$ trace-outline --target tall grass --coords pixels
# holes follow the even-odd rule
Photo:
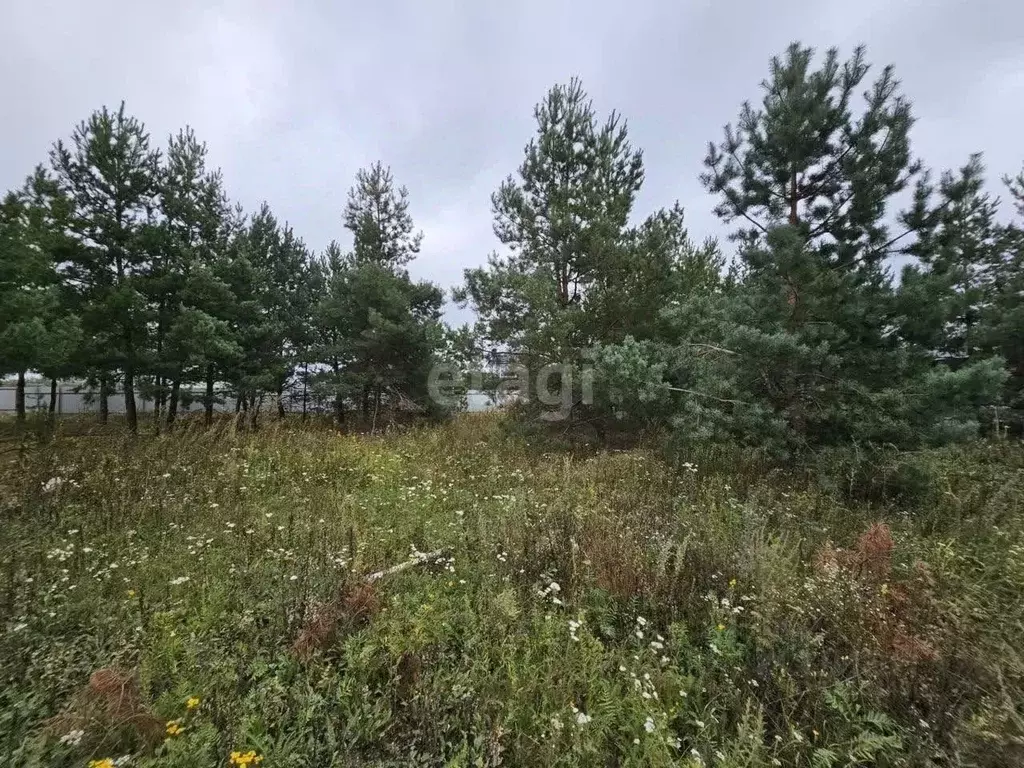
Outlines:
[[[492,415],[378,437],[352,437],[277,422],[254,434],[223,428],[130,440],[109,434],[56,434],[0,454],[2,638],[0,642],[0,759],[11,765],[211,766],[568,765],[1011,765],[1024,763],[1024,449],[1003,443],[892,458],[882,467],[834,455],[814,472],[774,471],[718,456],[676,457],[670,465],[650,449],[575,455],[511,433]],[[369,582],[367,575],[419,557],[412,566]]]

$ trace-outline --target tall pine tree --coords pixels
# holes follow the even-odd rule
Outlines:
[[[146,370],[150,314],[146,293],[151,257],[145,235],[157,212],[159,187],[159,152],[150,149],[149,136],[143,124],[126,112],[123,102],[115,113],[103,107],[75,129],[69,146],[58,140],[50,156],[61,188],[75,204],[69,226],[81,241],[66,271],[82,299],[82,324],[91,344],[95,368],[101,384],[101,397],[106,398],[116,371],[120,371],[128,426],[133,433],[138,428],[135,394],[136,376]],[[105,417],[104,402],[100,409]]]
[[[861,47],[844,63],[832,49],[815,70],[813,50],[793,43],[783,57],[773,59],[760,108],[744,105],[737,130],[727,126],[723,143],[710,146],[703,182],[720,200],[717,212],[726,222],[737,222],[744,279],[713,339],[722,350],[684,401],[681,423],[695,437],[729,434],[785,451],[852,440],[912,445],[946,438],[970,428],[977,404],[990,399],[1001,375],[998,364],[983,363],[953,372],[935,365],[935,351],[916,342],[903,326],[906,306],[898,302],[887,262],[908,230],[894,234],[886,223],[893,215],[893,200],[920,170],[911,154],[908,134],[912,121],[909,102],[900,94],[892,68],[885,68],[857,104],[856,95],[869,70]]]
[[[169,426],[175,421],[183,383],[207,380],[210,366],[239,354],[237,344],[232,337],[229,325],[231,304],[228,286],[221,277],[226,247],[226,222],[231,213],[219,171],[209,171],[206,166],[207,147],[198,141],[192,129],[186,128],[170,138],[161,178],[161,205],[163,219],[159,234],[161,260],[154,272],[152,298],[157,308],[156,342],[159,379],[171,385],[157,387],[158,404],[167,393],[166,421]]]
[[[428,282],[413,281],[403,267],[420,249],[421,235],[416,233],[408,205],[408,194],[404,188],[396,190],[391,171],[379,163],[358,172],[342,220],[353,236],[353,251],[346,256],[334,242],[319,259],[315,273],[320,292],[312,313],[315,332],[313,355],[325,368],[318,377],[317,387],[332,396],[336,421],[343,425],[348,406],[360,408],[365,419],[375,426],[380,410],[413,406],[421,410],[433,410],[428,395],[429,372],[441,341],[440,315],[444,292]]]
[[[535,110],[537,133],[527,146],[517,178],[509,177],[492,196],[495,235],[509,249],[506,255],[492,254],[486,267],[465,271],[466,286],[455,295],[460,301],[471,303],[479,316],[478,330],[484,342],[508,353],[533,374],[549,363],[577,368],[611,323],[600,307],[614,312],[624,297],[613,298],[609,289],[627,284],[631,268],[625,261],[628,220],[644,175],[641,152],[630,145],[626,125],[615,112],[600,122],[581,83],[574,79],[567,85],[554,86]],[[565,393],[570,382],[562,382]]]

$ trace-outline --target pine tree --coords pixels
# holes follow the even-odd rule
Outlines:
[[[706,354],[711,347],[696,340],[709,334],[709,321],[731,284],[731,278],[723,273],[725,263],[716,243],[709,240],[699,247],[693,244],[683,223],[683,210],[677,205],[671,209],[659,211],[630,231],[625,252],[628,258],[610,277],[591,304],[593,318],[604,318],[605,326],[597,337],[604,340],[596,346],[593,394],[596,403],[588,415],[595,424],[603,427],[598,417],[607,422],[612,415],[617,429],[637,429],[647,426],[665,426],[673,411],[672,393],[690,386],[693,366],[692,352],[695,348]]]
[[[316,380],[316,388],[332,397],[336,422],[342,426],[349,404],[362,409],[364,418],[374,426],[381,409],[411,404],[430,411],[427,388],[430,369],[441,341],[440,315],[444,292],[429,283],[412,281],[404,267],[420,248],[421,235],[415,233],[404,187],[396,195],[392,175],[380,162],[358,173],[344,216],[345,225],[353,234],[353,251],[345,256],[336,242],[330,245],[310,273],[318,295],[312,309],[313,342],[310,356],[325,367]]]
[[[638,275],[629,264],[627,223],[643,177],[642,153],[629,144],[626,124],[614,112],[601,124],[579,80],[567,84],[553,87],[535,110],[537,134],[528,145],[516,179],[510,176],[492,196],[495,235],[510,251],[505,257],[493,253],[486,267],[465,271],[466,286],[455,295],[459,301],[472,303],[480,319],[478,327],[482,340],[508,352],[534,373],[547,363],[580,364],[585,353],[616,323],[606,314],[624,306],[624,295],[613,297],[614,290]],[[614,331],[621,338],[628,327]]]
[[[403,267],[419,253],[423,233],[415,231],[412,218],[408,211],[408,191],[404,186],[396,188],[391,169],[378,161],[369,168],[358,170],[355,185],[350,189],[344,213],[344,226],[353,234],[354,244],[353,256],[358,263],[373,263],[394,268]]]
[[[123,102],[116,113],[103,107],[75,129],[70,147],[58,140],[50,156],[61,188],[75,204],[70,226],[81,242],[67,271],[83,301],[82,322],[94,353],[93,361],[101,382],[101,397],[106,397],[115,371],[121,371],[127,421],[130,431],[137,431],[135,392],[136,376],[146,370],[150,311],[145,292],[151,254],[144,248],[146,227],[153,223],[159,188],[159,153],[149,148],[149,136],[143,124],[126,113]],[[105,402],[100,410],[105,415]]]
[[[79,341],[78,320],[70,310],[61,288],[58,264],[69,252],[63,229],[69,209],[68,202],[60,196],[55,184],[40,166],[18,193],[9,193],[0,204],[0,304],[4,309],[0,324],[0,371],[17,373],[16,412],[19,422],[26,418],[25,377],[30,369],[53,377],[68,370]]]
[[[163,223],[160,230],[162,262],[154,277],[152,298],[157,306],[157,351],[160,375],[171,381],[166,416],[168,427],[174,423],[179,403],[182,383],[197,380],[210,381],[210,371],[217,363],[237,356],[240,352],[229,327],[231,302],[230,289],[220,275],[224,268],[227,220],[231,213],[219,171],[208,171],[206,167],[206,146],[197,140],[193,131],[187,128],[170,139],[161,181]],[[158,396],[162,396],[164,387],[158,387]]]
[[[308,255],[304,244],[287,225],[281,226],[265,202],[258,213],[251,216],[247,226],[233,239],[225,277],[234,300],[233,316],[230,323],[232,337],[243,353],[229,375],[239,406],[248,413],[251,426],[256,425],[263,400],[268,393],[276,394],[280,405],[284,387],[303,356],[301,348],[305,334],[305,301]]]
[[[894,236],[885,223],[894,199],[916,175],[920,165],[911,158],[908,133],[912,122],[909,103],[900,93],[892,68],[884,69],[857,109],[853,95],[869,71],[861,47],[843,64],[831,49],[819,69],[812,69],[813,50],[793,44],[784,57],[774,59],[760,110],[744,104],[738,130],[726,127],[724,143],[709,149],[703,181],[721,200],[716,212],[727,222],[737,221],[744,278],[714,339],[722,349],[684,402],[682,422],[693,435],[730,434],[785,450],[856,440],[912,445],[945,438],[970,426],[977,404],[991,398],[1001,376],[998,364],[983,363],[953,372],[935,366],[935,352],[916,342],[902,325],[907,304],[899,302],[886,263],[907,231]]]
[[[996,219],[998,203],[984,191],[984,168],[980,155],[973,155],[958,173],[944,172],[936,191],[926,173],[916,186],[913,206],[901,217],[904,225],[914,233],[914,241],[902,251],[916,260],[904,270],[900,286],[903,301],[908,301],[906,326],[914,330],[916,340],[939,352],[948,359],[961,361],[991,356],[991,351],[983,348],[977,332],[980,316],[992,287],[992,265],[1003,243]]]
[[[394,409],[409,402],[424,410],[431,410],[427,389],[430,368],[441,339],[439,321],[444,292],[428,282],[414,282],[404,273],[398,273],[378,264],[355,264],[340,276],[342,296],[346,297],[347,333],[344,339],[348,363],[342,372],[342,391],[355,394],[360,398],[364,417],[374,426],[382,408]]]
[[[430,283],[413,281],[403,272],[397,272],[378,264],[357,262],[352,256],[344,257],[334,243],[321,258],[319,268],[324,276],[324,289],[313,313],[318,336],[312,354],[325,368],[317,378],[317,389],[332,397],[336,422],[344,426],[349,404],[362,409],[364,418],[373,423],[383,408],[392,409],[412,403],[425,412],[433,410],[428,398],[429,373],[442,339],[440,316],[444,293]]]
[[[698,246],[693,243],[685,226],[683,209],[676,203],[672,208],[659,210],[638,225],[625,231],[620,244],[613,252],[616,258],[606,258],[597,272],[586,302],[587,336],[604,345],[619,343],[628,337],[638,340],[663,339],[666,329],[662,312],[672,301],[678,302],[689,296],[713,292],[721,283],[724,260],[715,241],[709,240]]]
[[[1004,413],[996,412],[996,426],[1006,424],[1017,434],[1024,434],[1024,170],[1016,176],[1004,178],[1018,219],[1001,228],[1000,246],[995,252],[988,265],[988,291],[981,311],[978,336],[987,350],[1002,357],[1006,362],[1009,374],[1004,396]]]
[[[921,167],[910,155],[909,135],[912,119],[909,102],[900,94],[893,68],[887,66],[865,93],[863,108],[856,110],[853,101],[869,70],[863,47],[858,47],[850,59],[840,64],[838,50],[829,49],[819,70],[811,70],[815,51],[794,42],[783,57],[772,58],[770,78],[761,84],[765,94],[760,110],[745,102],[736,129],[727,126],[722,144],[710,143],[702,180],[709,191],[721,197],[716,213],[726,222],[741,221],[737,235],[747,241],[765,238],[770,228],[786,223],[798,229],[803,240],[819,249],[826,262],[845,268],[878,266],[890,253],[890,234],[884,223],[887,201],[906,187]]]
[[[327,395],[332,401],[335,420],[339,427],[346,424],[346,401],[355,394],[347,387],[343,371],[352,362],[348,338],[353,329],[354,319],[351,315],[350,302],[351,295],[347,279],[349,266],[337,241],[332,241],[323,254],[319,254],[313,261],[309,276],[311,292],[314,296],[311,320],[312,337],[309,359],[325,368],[313,380],[314,389]]]
[[[252,420],[257,418],[256,410],[264,392],[275,386],[282,373],[280,369],[280,351],[283,341],[283,329],[278,318],[268,276],[269,268],[280,245],[280,235],[277,221],[271,212],[268,205],[264,203],[259,212],[253,215],[233,241],[227,277],[232,294],[235,298],[231,323],[232,334],[242,351],[242,356],[230,372],[230,382],[238,405],[247,412],[253,409]]]

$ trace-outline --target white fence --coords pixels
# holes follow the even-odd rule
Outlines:
[[[85,386],[77,381],[58,384],[56,414],[96,413],[99,409],[98,392],[89,392]],[[49,411],[52,384],[47,380],[32,379],[26,382],[26,410]],[[204,409],[205,389],[182,389],[179,412],[200,411]],[[466,397],[466,410],[473,412],[490,410],[496,407],[494,400],[485,392],[469,391]],[[0,384],[0,413],[16,411],[16,385],[8,383]],[[214,391],[218,400],[213,409],[219,412],[235,412],[235,401],[233,397],[222,391]],[[291,411],[302,411],[302,396],[294,387],[284,398],[285,409]],[[108,397],[108,409],[111,414],[125,413],[124,395],[115,393]],[[136,394],[136,410],[141,414],[153,411],[153,402]],[[268,395],[263,402],[261,408],[264,412],[276,411],[276,396]],[[310,411],[321,409],[328,410],[310,394],[307,398],[306,405]]]
[[[58,385],[56,408],[58,414],[92,413],[100,410],[98,392],[89,392],[84,386],[74,383],[67,383]],[[49,411],[51,396],[51,383],[44,380],[30,380],[25,383],[25,401],[27,410]],[[202,411],[205,390],[182,391],[179,412]],[[0,412],[14,412],[16,408],[16,386],[4,383],[0,388]],[[125,404],[123,394],[115,393],[108,397],[108,408],[110,414],[125,413]],[[233,412],[235,408],[234,399],[221,393],[215,393],[222,402],[215,403],[214,410]],[[152,412],[154,402],[136,394],[136,406],[139,413]]]

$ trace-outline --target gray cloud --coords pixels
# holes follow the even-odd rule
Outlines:
[[[692,235],[722,234],[697,178],[707,141],[720,139],[722,124],[734,120],[743,99],[755,99],[769,59],[794,39],[823,48],[836,44],[846,52],[862,41],[876,67],[892,62],[916,108],[915,149],[930,167],[956,167],[973,151],[984,151],[992,178],[1019,169],[1024,150],[1016,139],[1024,119],[1024,6],[1009,0],[908,2],[691,2],[591,3],[532,0],[511,4],[460,2],[295,3],[190,1],[173,4],[37,2],[8,6],[0,41],[5,116],[0,126],[0,188],[17,186],[53,143],[96,107],[124,100],[162,146],[168,134],[188,122],[208,144],[213,163],[222,167],[232,196],[251,210],[264,198],[315,250],[344,235],[339,215],[356,169],[382,158],[410,190],[413,214],[425,233],[424,248],[412,271],[448,287],[460,279],[462,268],[481,263],[497,245],[490,230],[489,194],[518,164],[532,130],[532,107],[550,85],[579,74],[601,113],[616,109],[629,120],[633,142],[645,150],[647,181],[637,209],[638,216],[678,199],[686,208]]]

